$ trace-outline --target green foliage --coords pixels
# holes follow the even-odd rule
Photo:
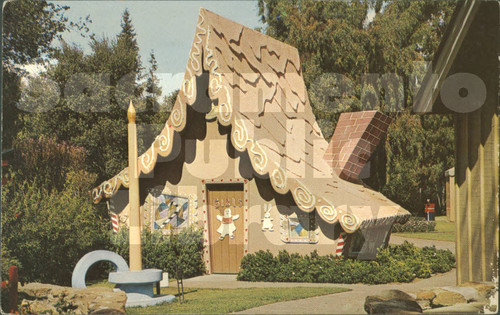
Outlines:
[[[10,170],[10,180],[2,188],[2,268],[8,267],[11,262],[19,262],[20,281],[35,281],[65,285],[70,283],[72,270],[79,259],[89,251],[105,247],[108,237],[108,220],[104,205],[95,206],[88,195],[96,176],[83,170],[85,163],[85,152],[80,148],[57,142],[51,139],[40,138],[36,140],[30,140],[17,142],[14,151],[16,158]]]
[[[13,139],[21,126],[18,120],[20,112],[16,104],[20,96],[21,76],[25,73],[19,66],[38,62],[49,57],[56,50],[52,45],[53,40],[60,38],[62,32],[69,30],[79,31],[82,36],[88,31],[87,23],[91,22],[88,17],[77,22],[69,21],[64,14],[69,7],[37,0],[17,0],[6,2],[3,8],[2,31],[2,72],[3,78],[2,82],[3,120],[3,147],[10,147]]]
[[[59,143],[54,139],[41,137],[38,139],[23,139],[14,143],[15,161],[12,165],[13,180],[24,179],[30,180],[33,185],[42,187],[48,191],[55,189],[59,191],[63,190],[66,184],[66,179],[70,172],[76,172],[84,165],[85,159],[85,151],[80,147],[71,146],[66,143]]]
[[[177,303],[165,303],[154,306],[126,308],[127,314],[230,314],[277,302],[290,301],[331,294],[349,291],[350,289],[334,287],[300,287],[300,289],[288,287],[243,288],[231,289],[215,289],[193,288],[187,289],[186,295],[188,299],[186,303],[181,304]],[[176,290],[173,286],[161,289],[161,294],[176,294]]]
[[[9,68],[16,65],[29,63],[40,57],[53,51],[55,49],[50,45],[54,39],[59,38],[62,32],[69,29],[76,29],[82,31],[88,31],[86,24],[90,22],[88,17],[84,20],[77,23],[70,21],[64,15],[65,11],[69,9],[69,6],[62,6],[53,4],[46,1],[22,0],[6,2],[3,11],[3,31],[2,35],[3,45],[3,60],[8,63]]]
[[[387,161],[387,176],[386,183],[382,190],[385,195],[413,213],[422,215],[426,199],[430,199],[436,203],[438,212],[444,208],[445,196],[445,181],[444,172],[454,164],[454,148],[453,121],[451,117],[444,115],[420,116],[413,115],[408,111],[404,111],[394,119],[388,130],[385,146]]]
[[[431,60],[443,35],[457,1],[330,1],[296,0],[290,1],[258,0],[259,15],[265,26],[261,31],[298,49],[301,60],[301,66],[313,111],[324,136],[328,140],[333,133],[340,113],[353,111],[379,109],[395,119],[388,132],[386,149],[387,158],[384,151],[378,151],[371,164],[372,172],[378,178],[367,181],[370,186],[381,190],[390,198],[415,214],[423,210],[423,204],[427,198],[436,203],[438,212],[444,206],[444,172],[453,165],[454,130],[451,116],[437,115],[417,117],[401,110],[411,107],[416,89],[415,81],[420,83],[427,69],[424,64]],[[376,15],[370,20],[368,14],[370,8],[374,9]]]
[[[409,220],[405,224],[401,224],[397,223],[393,225],[392,230],[393,233],[404,232],[428,232],[435,231],[436,223],[435,221],[428,221],[421,217],[411,216]]]
[[[143,264],[143,268],[156,268],[168,272],[170,276],[178,279],[194,277],[205,272],[205,267],[202,256],[203,252],[203,237],[201,231],[196,230],[192,227],[188,227],[176,234],[164,235],[159,231],[152,232],[145,229],[141,235]],[[125,260],[129,259],[128,229],[122,227],[118,233],[112,236],[110,250],[115,252],[122,256]]]
[[[137,123],[139,124],[138,133],[140,138],[144,139],[144,145],[140,152],[145,151],[164,127],[173,106],[175,99],[165,95],[166,100],[162,104],[160,99],[162,92],[159,79],[156,74],[158,66],[154,53],[150,52],[149,67],[144,86],[144,94],[143,98],[144,106],[144,111],[140,112],[138,115]],[[178,95],[175,92],[175,97]]]
[[[85,148],[87,161],[86,170],[98,175],[96,183],[112,177],[126,166],[127,158],[127,125],[126,110],[131,99],[139,113],[144,110],[145,104],[143,97],[144,87],[139,83],[142,78],[142,69],[136,37],[128,11],[124,11],[121,33],[114,39],[90,37],[91,54],[85,55],[80,47],[63,43],[61,50],[54,52],[53,57],[56,62],[48,68],[47,72],[42,74],[43,80],[52,88],[40,94],[37,90],[36,78],[30,79],[21,104],[27,109],[36,108],[36,113],[32,110],[23,114],[21,118],[23,128],[17,136],[22,139],[49,136]],[[145,144],[138,138],[139,151],[143,150]]]
[[[10,251],[2,241],[1,248],[1,277],[2,281],[7,281],[9,278],[9,270],[10,266],[14,265],[18,267],[18,271],[22,269],[22,265],[17,258],[14,257]]]
[[[280,251],[276,257],[269,252],[262,251],[244,256],[241,263],[241,269],[237,277],[238,280],[249,281],[292,282],[341,283],[355,283],[378,284],[393,282],[410,282],[416,278],[429,278],[432,273],[445,272],[451,270],[455,263],[455,258],[449,250],[438,250],[434,247],[417,248],[411,243],[406,242],[401,245],[391,245],[387,248],[379,250],[376,261],[365,261],[341,258],[333,255],[319,256],[315,250],[309,255],[290,254],[286,251]]]
[[[10,259],[16,259],[21,263],[20,276],[20,281],[41,282],[65,285],[69,285],[73,268],[79,259],[87,252],[105,247],[107,236],[108,225],[103,208],[93,205],[87,195],[94,177],[83,171],[68,171],[64,183],[65,188],[61,191],[54,190],[50,191],[35,184],[36,181],[14,179],[2,188],[3,207],[2,212],[2,242],[9,251]],[[2,265],[5,261],[2,256]]]

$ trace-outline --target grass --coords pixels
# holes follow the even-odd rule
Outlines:
[[[435,231],[429,232],[418,232],[412,233],[408,232],[402,233],[394,233],[393,235],[397,236],[423,239],[445,241],[449,241],[456,242],[456,231],[455,222],[450,222],[446,220],[446,216],[440,216],[436,218],[436,226]]]
[[[108,282],[108,280],[107,279],[103,279],[101,280],[91,281],[87,281],[87,287],[91,288],[94,287],[105,287],[114,288],[116,284]]]
[[[297,287],[295,288],[250,288],[228,289],[185,289],[185,302],[181,305],[177,301],[170,303],[166,303],[155,306],[140,308],[136,307],[127,309],[127,314],[142,314],[191,313],[229,313],[236,312],[276,302],[294,300],[348,291],[350,289],[331,287]],[[161,289],[161,294],[168,294],[177,295],[177,288],[171,287]]]

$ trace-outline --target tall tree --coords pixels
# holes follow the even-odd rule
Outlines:
[[[144,69],[139,55],[139,47],[137,41],[137,36],[128,9],[126,9],[122,15],[121,30],[117,37],[117,45],[116,45],[118,49],[123,49],[129,53],[128,57],[129,71],[126,75],[129,75],[131,79],[135,74],[135,81],[142,81],[144,77],[142,73]],[[139,96],[143,93],[143,89],[140,85],[135,87],[134,94],[135,96]]]
[[[140,60],[135,33],[130,31],[131,20],[129,15],[124,13],[124,18],[127,22],[122,24],[123,30],[115,39],[91,37],[90,43],[91,53],[86,56],[78,46],[62,43],[62,49],[52,55],[56,62],[42,75],[48,81],[57,85],[59,93],[57,100],[47,111],[36,113],[27,113],[23,115],[24,126],[19,134],[19,138],[36,138],[40,136],[54,136],[59,140],[85,148],[87,157],[87,170],[98,175],[96,182],[109,179],[126,166],[127,156],[127,127],[126,110],[131,99],[139,110],[144,109],[144,102],[140,93],[141,85],[137,80],[137,76],[140,71]],[[24,101],[28,103],[29,96]]]
[[[31,64],[49,58],[54,49],[51,45],[54,39],[60,38],[62,32],[69,30],[77,30],[84,36],[88,30],[87,23],[91,22],[89,16],[77,22],[70,21],[64,14],[70,7],[57,5],[45,1],[23,0],[7,1],[3,8],[2,59],[2,115],[3,119],[2,124],[3,133],[2,137],[3,147],[11,147],[13,138],[20,128],[19,119],[20,110],[16,107],[20,96],[20,88],[21,76],[25,73],[21,70],[23,65]]]
[[[150,66],[146,80],[146,85],[145,90],[146,94],[145,96],[146,100],[146,104],[145,108],[147,112],[151,113],[159,111],[160,107],[159,100],[163,91],[159,85],[159,79],[156,74],[158,68],[158,64],[155,57],[154,52],[151,52],[149,62]]]
[[[84,171],[85,157],[85,150],[65,143],[59,143],[52,139],[42,137],[34,140],[16,141],[14,149],[15,161],[11,169],[11,179],[6,185],[2,185],[2,215],[1,219],[2,229],[1,240],[2,248],[2,268],[6,260],[22,266],[20,276],[22,282],[40,282],[67,285],[71,283],[71,274],[77,261],[85,254],[93,250],[105,248],[108,238],[108,227],[107,212],[104,205],[94,205],[89,197],[88,193],[95,179],[95,174]],[[6,277],[3,267],[2,278]]]
[[[422,64],[432,59],[455,5],[455,1],[432,1],[428,0],[406,1],[384,1],[380,0],[366,1],[323,1],[301,0],[284,1],[272,0],[258,0],[259,14],[265,26],[262,31],[297,48],[300,54],[302,69],[312,107],[324,135],[327,139],[332,135],[340,112],[368,109],[377,109],[387,113],[395,119],[394,125],[389,130],[386,150],[377,150],[372,162],[372,168],[379,178],[369,183],[383,190],[395,201],[405,205],[408,209],[417,212],[421,207],[421,198],[442,199],[443,186],[442,173],[453,164],[453,131],[450,118],[429,116],[417,117],[409,115],[405,109],[411,106],[415,90],[415,81],[426,71]],[[407,190],[400,187],[406,187],[419,192],[418,198],[408,202]],[[405,141],[407,131],[422,136],[411,138],[412,142]],[[412,179],[401,184],[401,178]],[[381,176],[382,170],[387,176]]]
[[[139,137],[143,140],[143,145],[138,148],[140,153],[144,152],[151,144],[164,127],[166,121],[170,113],[170,110],[160,102],[162,94],[162,90],[160,86],[160,81],[157,75],[158,65],[155,57],[154,52],[150,52],[150,57],[148,61],[149,67],[144,85],[144,102],[145,104],[144,111],[138,114],[138,129]]]

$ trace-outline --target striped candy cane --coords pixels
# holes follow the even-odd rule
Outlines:
[[[344,238],[345,234],[343,233],[340,234],[337,244],[336,253],[336,254],[338,257],[342,256],[342,253],[344,245]]]
[[[119,226],[118,223],[118,215],[112,212],[110,212],[110,216],[113,229],[113,233],[117,234]]]

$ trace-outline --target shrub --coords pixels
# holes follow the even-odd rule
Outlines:
[[[330,283],[343,283],[350,284],[355,283],[378,284],[393,282],[410,282],[416,278],[429,278],[432,273],[445,272],[451,270],[455,263],[455,258],[449,250],[438,250],[434,247],[425,247],[421,249],[408,242],[398,245],[391,245],[387,248],[379,250],[376,261],[364,261],[337,257],[333,255],[319,256],[315,250],[309,255],[289,254],[286,250],[281,251],[274,257],[270,251],[261,251],[247,255],[243,258],[237,279],[245,281],[307,282]]]
[[[392,228],[392,232],[396,233],[399,232],[428,232],[435,231],[436,222],[434,221],[428,221],[421,217],[412,216],[408,221],[404,224],[395,223]]]
[[[17,184],[12,181],[2,188],[3,207],[2,212],[2,245],[6,244],[5,249],[2,253],[2,270],[10,264],[5,258],[16,261],[20,263],[19,278],[21,282],[40,282],[64,285],[70,285],[72,272],[75,265],[81,257],[90,251],[104,248],[108,238],[108,220],[104,209],[93,204],[88,195],[88,185],[86,173],[70,173],[66,183],[67,188],[60,192],[55,190],[49,191],[27,181]],[[84,193],[81,186],[86,187]]]
[[[10,264],[17,264],[19,268],[19,281],[42,282],[69,286],[73,269],[78,260],[89,251],[105,248],[108,241],[108,216],[104,205],[93,205],[89,193],[96,179],[96,175],[85,171],[85,152],[82,148],[58,143],[52,139],[42,139],[19,141],[14,145],[14,156],[8,174],[10,179],[2,188],[2,277]]]
[[[16,259],[6,247],[6,245],[2,241],[1,248],[1,277],[2,281],[7,281],[9,278],[9,270],[10,266],[14,265],[18,267],[18,270],[22,268],[22,266],[18,259]]]
[[[203,274],[205,271],[205,266],[203,260],[203,237],[201,231],[188,227],[175,234],[168,235],[164,235],[159,231],[144,230],[141,236],[142,242],[142,254],[143,268],[154,268],[163,270],[169,273],[173,277],[179,277],[188,278]],[[121,228],[118,233],[111,236],[111,244],[109,249],[119,254],[127,261],[129,260],[129,232],[127,228]]]
[[[29,179],[32,183],[51,191],[55,189],[59,191],[64,190],[67,176],[72,171],[85,170],[85,157],[86,151],[81,147],[70,145],[63,141],[60,143],[55,140],[57,139],[41,137],[37,139],[19,139],[14,142],[14,157],[11,165],[12,169],[19,179]]]
[[[285,281],[277,279],[276,269],[276,265],[278,264],[277,258],[273,257],[272,253],[268,250],[269,251],[260,251],[254,254],[249,254],[243,257],[240,266],[240,271],[237,277],[238,280],[253,281],[264,281],[261,279],[269,279],[265,281],[269,281],[271,282],[278,281]],[[278,256],[284,261],[280,264],[284,269],[288,265],[289,257],[288,253],[281,255],[281,251]],[[285,255],[288,255],[288,257],[281,257]]]

